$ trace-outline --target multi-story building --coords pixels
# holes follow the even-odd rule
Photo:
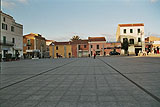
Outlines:
[[[96,55],[100,56],[104,56],[106,54],[104,50],[104,49],[106,46],[106,41],[105,37],[88,37],[89,48],[89,52],[90,56],[93,56],[94,53],[96,53]]]
[[[60,57],[65,58],[71,58],[72,56],[72,48],[70,42],[53,42],[55,43],[51,43],[49,48],[50,50],[50,56],[53,58],[62,58]]]
[[[79,39],[81,40],[72,40],[71,43],[72,47],[72,51],[73,57],[87,57],[89,54],[89,47],[88,40],[83,40]]]
[[[44,37],[41,36],[43,35],[31,33],[30,34],[24,35],[23,38],[23,53],[25,58],[41,58],[45,57],[46,51],[46,41]]]
[[[1,46],[0,56],[4,59],[8,57],[6,56],[15,57],[22,57],[23,53],[23,25],[16,23],[13,17],[7,14],[2,12],[1,10],[0,12],[1,21],[0,26],[1,24],[0,33],[0,48]]]
[[[129,54],[136,54],[140,52],[138,51],[145,51],[145,47],[144,32],[144,24],[142,23],[139,23],[135,24],[119,24],[117,30],[116,37],[116,41],[120,41],[123,45],[124,41],[128,41],[129,44],[128,49]],[[120,53],[124,54],[125,53],[124,50]]]

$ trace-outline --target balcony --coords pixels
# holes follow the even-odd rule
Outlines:
[[[5,46],[14,46],[14,43],[10,41],[7,41],[3,42],[5,41],[0,41],[0,45]]]

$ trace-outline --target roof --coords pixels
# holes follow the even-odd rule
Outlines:
[[[55,45],[70,45],[70,42],[54,42]]]
[[[28,37],[26,36],[32,37],[36,37],[44,39],[46,38],[42,37],[42,35],[33,33],[29,33],[31,34],[24,35],[23,37]]]
[[[0,12],[1,13],[11,18],[14,18],[12,16],[5,13],[1,11]]]
[[[54,42],[54,40],[46,40],[46,42]]]
[[[88,40],[91,41],[106,41],[105,37],[88,37]]]
[[[88,44],[88,40],[73,40],[72,42],[71,40],[71,44]]]
[[[120,24],[117,26],[124,27],[129,27],[140,26],[144,26],[144,23],[139,23],[135,24]]]

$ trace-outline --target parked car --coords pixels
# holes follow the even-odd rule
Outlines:
[[[112,51],[108,54],[111,55],[120,55],[120,53],[115,51]]]

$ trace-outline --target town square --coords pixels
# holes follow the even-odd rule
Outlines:
[[[0,107],[160,107],[160,32],[159,28],[160,22],[159,20],[160,16],[159,12],[160,8],[160,0],[76,0],[1,0],[0,21]]]

